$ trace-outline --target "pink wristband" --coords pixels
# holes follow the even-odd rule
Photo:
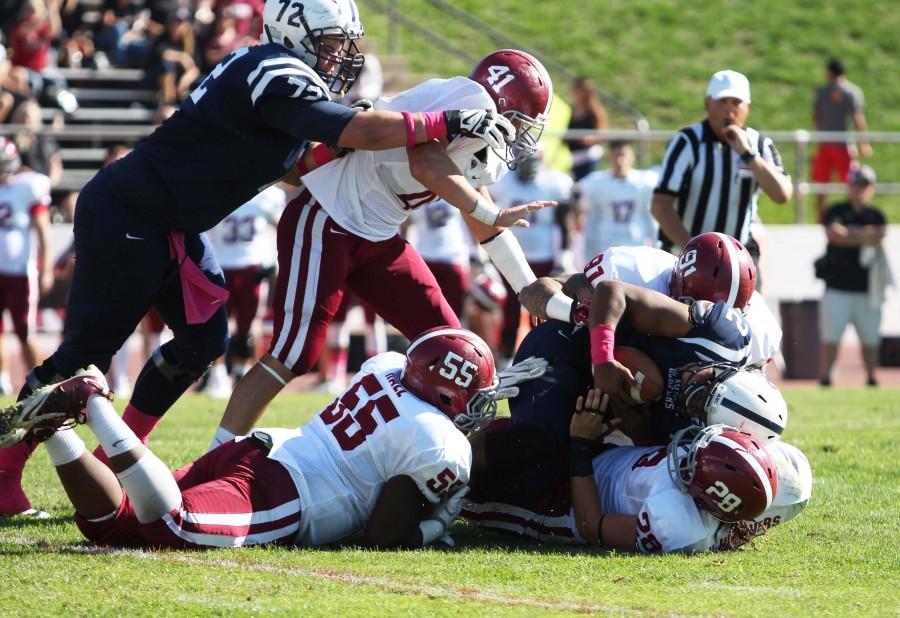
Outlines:
[[[447,136],[447,129],[445,117],[443,111],[434,111],[430,112],[421,112],[424,121],[427,141],[429,141]]]
[[[406,123],[407,135],[407,148],[413,148],[416,144],[416,138],[415,123],[411,112],[403,111],[401,113]]]
[[[320,143],[315,146],[312,150],[312,158],[317,168],[337,158],[336,155],[326,144]]]
[[[604,363],[612,361],[614,357],[615,330],[609,324],[599,324],[592,328],[590,335],[591,343],[591,359],[594,364]]]

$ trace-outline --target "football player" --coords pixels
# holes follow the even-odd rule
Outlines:
[[[311,0],[290,4],[282,0],[265,0],[261,45],[240,48],[227,55],[167,120],[123,158],[101,169],[85,186],[79,195],[74,227],[76,262],[67,308],[67,326],[62,344],[46,362],[30,371],[23,396],[40,385],[52,383],[93,362],[103,370],[151,306],[156,308],[171,328],[175,338],[156,349],[138,378],[124,419],[144,439],[166,411],[226,348],[228,338],[223,273],[203,233],[259,192],[293,170],[309,139],[343,148],[378,150],[404,147],[463,134],[504,151],[515,130],[509,121],[490,108],[425,112],[396,109],[361,113],[330,100],[352,85],[365,61],[355,45],[364,32],[354,0]],[[0,515],[29,502],[20,486],[3,486]],[[25,443],[0,466],[7,479],[18,477],[30,450]]]
[[[89,540],[103,545],[206,548],[273,543],[311,545],[329,543],[362,531],[364,544],[379,547],[420,547],[443,537],[459,510],[469,477],[471,450],[463,433],[490,419],[497,410],[479,406],[480,418],[469,412],[467,404],[483,390],[497,387],[493,357],[485,343],[469,331],[439,327],[410,342],[405,355],[389,352],[369,359],[346,391],[298,429],[263,429],[220,446],[173,474],[140,440],[112,408],[103,375],[91,367],[67,381],[38,390],[11,412],[0,413],[0,445],[41,433],[53,464],[74,506],[76,523]],[[63,422],[83,423],[94,433],[109,460],[109,469],[88,452],[74,430],[59,429]]]
[[[309,371],[321,353],[328,325],[342,301],[345,285],[410,340],[429,328],[444,325],[458,327],[460,323],[422,257],[397,233],[410,211],[442,198],[463,212],[467,225],[505,278],[517,291],[535,279],[514,236],[505,226],[485,188],[535,151],[552,103],[552,83],[543,65],[536,58],[516,50],[499,50],[488,55],[475,66],[470,78],[432,79],[399,94],[376,102],[373,109],[423,109],[430,113],[457,106],[490,107],[515,125],[515,140],[501,149],[489,148],[478,139],[437,140],[416,147],[378,152],[353,152],[305,172],[301,179],[307,190],[289,204],[279,224],[275,334],[271,348],[236,386],[214,440],[222,442],[250,430],[273,397],[291,380]],[[555,202],[538,201],[502,210],[517,217]],[[304,167],[327,159],[316,146],[311,157],[304,157]]]
[[[9,311],[14,332],[19,341],[25,366],[30,367],[37,363],[37,354],[32,336],[39,296],[50,291],[54,282],[50,243],[50,180],[46,175],[28,171],[20,171],[22,163],[18,149],[12,140],[0,136],[0,394],[12,395],[12,388],[9,376],[4,367],[3,348],[3,311]],[[36,252],[32,245],[32,229],[36,232],[38,243]]]
[[[580,399],[571,423],[571,443],[568,464],[569,478],[537,498],[525,498],[515,493],[516,477],[494,488],[494,493],[469,494],[461,515],[484,529],[546,541],[589,544],[626,551],[687,553],[733,549],[800,514],[811,496],[812,478],[809,462],[800,450],[780,440],[762,443],[727,426],[689,427],[679,432],[667,447],[608,446],[595,455],[594,440],[612,429],[602,415],[591,412],[599,407],[600,392],[591,390],[583,407]],[[527,467],[518,472],[522,477],[542,471]]]
[[[256,357],[255,344],[251,329],[258,312],[261,298],[261,287],[268,268],[274,268],[275,257],[271,250],[275,240],[276,225],[286,204],[286,194],[281,186],[270,186],[233,212],[209,232],[209,237],[223,271],[229,294],[226,308],[234,323],[234,329],[229,342],[228,350],[231,372],[236,380],[242,377]],[[230,396],[232,385],[221,357],[212,368],[205,392],[213,398],[226,399]]]
[[[594,386],[613,401],[615,414],[623,420],[618,429],[634,444],[665,444],[677,430],[691,424],[712,424],[725,422],[763,441],[778,439],[787,422],[787,407],[779,392],[759,370],[745,370],[750,347],[749,327],[740,312],[724,302],[695,301],[688,305],[651,290],[607,279],[595,287],[591,308],[591,328],[550,319],[531,331],[518,350],[516,360],[533,356],[548,359],[553,371],[521,386],[518,396],[509,400],[511,421],[506,431],[482,432],[473,436],[473,472],[476,480],[498,478],[526,464],[543,463],[543,476],[534,475],[529,495],[538,495],[565,474],[560,462],[566,451],[571,411],[577,398]],[[632,346],[646,353],[658,367],[663,378],[662,397],[641,407],[634,406],[630,393],[635,381],[630,371],[611,356],[614,344]]]
[[[612,247],[595,256],[584,268],[584,272],[561,277],[557,280],[542,277],[522,290],[520,294],[524,306],[535,316],[570,321],[573,315],[587,316],[586,306],[577,314],[579,306],[589,304],[595,286],[601,281],[616,280],[654,290],[685,302],[693,300],[723,301],[742,310],[751,330],[750,365],[763,367],[775,357],[780,347],[782,331],[761,295],[755,291],[756,270],[749,252],[736,238],[720,233],[711,232],[698,235],[689,241],[677,257],[661,250],[648,247]]]

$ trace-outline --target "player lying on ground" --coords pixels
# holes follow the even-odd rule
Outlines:
[[[761,295],[754,290],[756,283],[756,270],[750,254],[738,240],[725,234],[710,232],[692,238],[677,257],[665,251],[643,246],[609,247],[588,262],[583,272],[554,278],[542,277],[519,292],[523,305],[534,315],[543,319],[551,318],[571,322],[586,318],[594,287],[602,281],[615,280],[660,292],[682,302],[696,300],[721,301],[742,311],[750,329],[749,364],[764,367],[779,351],[782,331]]]
[[[345,392],[299,429],[263,429],[220,446],[173,474],[120,419],[110,403],[103,375],[93,367],[68,380],[39,390],[12,411],[0,415],[0,446],[28,438],[42,439],[76,512],[75,521],[89,541],[112,546],[223,547],[270,543],[312,545],[333,542],[363,530],[363,544],[381,547],[420,547],[443,537],[459,510],[469,477],[471,450],[463,432],[492,417],[497,408],[479,407],[485,418],[475,417],[466,408],[482,390],[495,388],[494,360],[484,341],[468,331],[443,327],[427,332],[410,344],[405,355],[384,353],[368,361]],[[73,430],[57,429],[66,421],[85,424],[95,434],[110,463],[108,468],[90,453]]]
[[[592,333],[588,328],[551,319],[529,332],[517,352],[516,361],[532,356],[548,360],[551,369],[544,375],[520,385],[518,395],[509,400],[510,424],[504,431],[479,432],[473,435],[473,487],[504,482],[524,465],[540,464],[540,472],[523,479],[529,486],[520,490],[533,497],[541,494],[567,475],[567,455],[570,417],[577,398],[599,382],[604,395],[611,396],[615,412],[622,420],[617,433],[617,443],[666,444],[677,431],[689,425],[726,423],[761,440],[776,439],[783,431],[787,418],[787,407],[777,389],[757,370],[742,369],[749,351],[749,331],[740,313],[722,302],[697,301],[688,306],[654,291],[614,281],[603,281],[595,289],[591,311],[615,338],[616,345],[633,347],[644,353],[659,371],[658,398],[639,405],[630,396],[635,383],[631,370],[613,357],[592,359]],[[607,351],[611,353],[614,341],[610,338]]]
[[[569,477],[536,497],[521,495],[510,489],[522,485],[513,478],[495,494],[474,491],[465,500],[462,516],[484,529],[546,541],[591,544],[627,551],[656,552],[697,552],[733,549],[798,515],[811,496],[812,476],[807,458],[796,448],[779,440],[760,442],[727,426],[689,427],[677,433],[667,447],[601,446],[596,440],[611,430],[616,421],[607,422],[601,411],[599,390],[590,390],[585,405],[580,397],[570,426]],[[539,466],[527,466],[518,471],[522,477],[541,473]],[[504,420],[496,419],[486,432]]]
[[[413,210],[441,198],[460,209],[472,232],[516,291],[535,279],[513,234],[504,228],[527,214],[556,202],[534,201],[498,211],[484,189],[507,173],[510,167],[533,153],[547,119],[552,97],[552,83],[540,61],[518,50],[499,50],[488,55],[477,64],[470,77],[429,80],[395,96],[376,100],[374,110],[416,109],[431,114],[456,105],[490,107],[509,119],[515,128],[515,140],[501,148],[487,147],[481,138],[437,139],[422,145],[374,153],[359,151],[326,162],[311,156],[319,166],[301,176],[306,190],[290,203],[278,225],[279,270],[275,290],[275,330],[270,349],[237,385],[212,443],[220,443],[253,427],[266,407],[288,382],[309,371],[318,359],[326,340],[328,326],[341,304],[346,286],[411,341],[423,331],[441,325],[459,326],[459,322],[423,258],[397,232]]]
[[[260,191],[293,170],[308,141],[361,150],[393,149],[464,134],[501,150],[514,138],[515,127],[492,108],[423,112],[411,110],[378,110],[362,113],[331,100],[332,93],[340,95],[352,84],[364,64],[355,42],[364,35],[354,0],[305,0],[289,4],[284,0],[265,0],[261,45],[237,48],[222,60],[169,118],[125,156],[100,170],[80,191],[74,225],[76,258],[63,341],[51,357],[30,371],[22,397],[41,385],[53,383],[92,363],[104,370],[149,310],[154,307],[172,329],[175,337],[157,349],[143,367],[123,419],[143,439],[171,406],[225,349],[229,339],[222,271],[204,233]],[[22,470],[30,451],[26,442],[0,453],[0,514],[16,514],[31,506],[20,485]]]

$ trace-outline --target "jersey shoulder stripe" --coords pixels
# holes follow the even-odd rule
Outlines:
[[[247,84],[252,87],[251,98],[253,106],[263,94],[273,94],[295,98],[301,97],[312,102],[330,99],[328,88],[320,77],[308,66],[298,58],[283,56],[263,59],[247,77]]]

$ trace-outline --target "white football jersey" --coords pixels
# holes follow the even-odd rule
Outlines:
[[[460,211],[442,199],[440,199],[410,212],[410,219],[415,229],[415,239],[414,246],[425,262],[445,264],[467,265],[469,261],[471,238]]]
[[[571,177],[564,173],[545,169],[541,169],[533,181],[525,184],[516,173],[508,174],[496,184],[488,188],[498,208],[508,208],[539,200],[554,200],[561,203],[570,202],[573,184]],[[555,222],[555,213],[552,207],[542,209],[528,215],[529,228],[515,227],[510,228],[521,246],[526,258],[530,263],[551,262],[559,255],[561,244],[561,234]]]
[[[5,184],[0,187],[0,273],[8,275],[27,275],[35,269],[34,258],[34,248],[32,244],[32,222],[36,213],[47,210],[51,201],[50,194],[50,179],[45,175],[33,172],[23,172],[15,175]]]
[[[655,171],[631,169],[624,178],[617,178],[609,170],[592,172],[578,182],[580,201],[586,216],[584,251],[589,255],[614,246],[655,246],[658,232],[658,224],[650,211],[651,194],[659,177]]]
[[[330,162],[303,176],[302,181],[319,203],[337,223],[352,233],[372,241],[385,240],[394,236],[411,211],[436,200],[437,196],[411,176],[406,147],[379,151],[358,150]],[[378,99],[373,107],[378,110],[401,111],[439,111],[457,109],[495,109],[495,103],[481,85],[465,77],[455,77],[450,79],[431,79],[395,96]],[[504,161],[479,139],[458,137],[449,144],[446,152],[474,188],[493,184],[509,171]]]
[[[298,542],[307,546],[332,542],[364,529],[386,481],[398,475],[409,476],[429,501],[436,504],[451,490],[469,481],[472,455],[468,440],[445,414],[414,396],[402,386],[399,379],[406,358],[401,354],[389,352],[374,357],[365,363],[347,390],[306,424],[295,430],[266,429],[275,442],[269,456],[287,466],[297,486],[302,512]]]
[[[697,507],[692,498],[678,488],[669,474],[665,447],[615,447],[594,458],[594,474],[600,497],[602,512],[637,515],[637,549],[645,553],[664,552],[700,552],[727,549],[732,526],[719,521]],[[793,518],[804,508],[811,495],[812,479],[810,467],[804,455],[797,448],[780,441],[765,444],[774,457],[778,474],[778,490],[769,509],[750,523],[751,530],[761,532]]]
[[[584,273],[592,286],[596,287],[600,281],[615,280],[654,290],[668,296],[671,277],[677,257],[665,251],[645,246],[612,247],[597,255],[585,265]],[[759,293],[755,291],[743,313],[750,327],[751,340],[748,364],[761,367],[776,355],[780,347],[782,331],[778,323],[765,301]]]
[[[274,185],[269,187],[238,208],[207,233],[216,253],[219,262],[223,269],[238,269],[253,266],[268,266],[274,264],[276,256],[275,248],[276,244],[275,227],[286,205],[286,194],[280,187]]]

